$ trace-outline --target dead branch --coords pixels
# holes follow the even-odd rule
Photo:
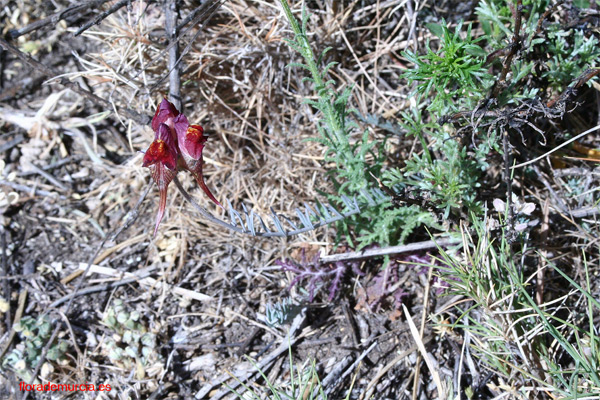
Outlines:
[[[6,277],[10,275],[8,268],[7,251],[6,235],[6,231],[3,227],[0,231],[0,246],[2,250],[1,261],[2,268],[1,275],[2,277]],[[10,286],[10,282],[6,278],[2,283],[3,295],[5,299],[11,299]],[[9,307],[5,314],[6,332],[10,332],[12,327],[11,322],[11,311]]]
[[[84,32],[92,26],[98,24],[110,15],[114,13],[123,7],[127,4],[131,2],[131,0],[120,0],[108,9],[91,20],[86,23],[75,32],[73,36],[77,36]]]
[[[449,238],[446,239],[432,240],[382,248],[354,252],[350,252],[325,256],[320,257],[319,261],[323,263],[330,263],[340,261],[350,261],[384,256],[387,255],[396,255],[404,253],[433,249],[440,247],[445,247],[450,245],[459,243],[460,240]]]
[[[171,50],[171,48],[177,44],[191,29],[197,26],[198,29],[197,31],[178,57],[174,65],[177,66],[188,52],[195,41],[202,31],[203,27],[226,0],[218,0],[215,2],[210,2],[210,1],[199,7],[201,9],[195,17],[187,30],[176,36],[176,40],[170,43],[152,62],[147,65],[144,70],[148,68],[157,60],[162,58],[166,52]],[[170,76],[171,70],[168,70],[169,73],[160,79],[150,88],[150,92],[154,92],[161,83],[165,80],[167,76]],[[203,18],[205,20],[198,26],[198,25]],[[179,32],[179,27],[177,27],[177,32]],[[137,73],[140,74],[143,70]],[[138,75],[136,74],[132,79]]]
[[[515,20],[515,26],[512,41],[508,48],[508,53],[503,63],[503,67],[498,79],[494,85],[491,93],[490,98],[497,98],[501,91],[508,73],[511,67],[512,60],[517,53],[521,48],[522,40],[520,33],[522,20],[522,0],[518,0],[516,7],[513,8],[512,3],[509,3]]]
[[[223,0],[213,1],[208,0],[204,2],[204,3],[197,7],[183,19],[176,29],[178,33],[183,29],[183,27],[192,21],[190,27],[194,27],[202,18],[209,13],[213,13],[227,0]],[[188,32],[186,31],[184,34]]]
[[[96,8],[107,2],[109,0],[92,0],[88,2],[68,7],[46,18],[34,22],[22,28],[10,30],[7,35],[9,39],[15,39],[21,36],[34,31],[48,25],[56,25],[59,21],[72,15],[76,15],[89,8]]]

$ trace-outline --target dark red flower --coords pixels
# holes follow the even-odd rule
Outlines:
[[[156,235],[159,225],[164,215],[166,204],[167,189],[169,184],[175,176],[177,172],[177,150],[169,127],[165,124],[161,122],[155,135],[155,139],[146,152],[143,161],[143,167],[149,167],[153,178],[159,189],[159,193],[160,199],[154,235]]]
[[[143,166],[150,168],[153,179],[158,186],[160,198],[154,234],[156,235],[159,225],[165,213],[167,192],[168,186],[178,172],[178,165],[190,171],[202,189],[213,202],[222,207],[212,194],[204,182],[202,174],[202,153],[206,140],[203,129],[200,125],[190,125],[186,117],[177,110],[174,105],[164,98],[156,111],[151,123],[153,129],[155,133],[155,139],[144,155]]]
[[[175,130],[177,134],[178,146],[183,160],[187,169],[192,173],[198,184],[209,198],[216,204],[223,208],[223,207],[212,194],[206,185],[203,178],[202,169],[203,162],[202,153],[205,143],[207,139],[204,135],[204,131],[201,125],[189,125],[187,118],[181,114],[174,120]]]

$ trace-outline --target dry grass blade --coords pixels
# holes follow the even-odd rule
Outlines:
[[[600,125],[598,125],[585,131],[568,140],[549,151],[533,159],[510,167],[510,170],[523,167],[534,163],[540,160],[578,140],[587,135],[600,129]]]
[[[403,311],[405,316],[406,316],[410,331],[419,351],[425,362],[431,375],[434,382],[437,388],[439,398],[444,398],[446,392],[439,375],[439,373],[434,363],[430,358],[431,356],[427,351],[425,347],[425,343],[412,319],[408,310],[404,304],[403,307]]]

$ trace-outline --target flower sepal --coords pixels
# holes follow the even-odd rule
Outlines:
[[[202,172],[203,162],[203,157],[202,152],[207,139],[204,135],[204,129],[199,125],[189,125],[187,118],[183,115],[179,115],[174,121],[174,124],[177,135],[178,145],[181,155],[186,167],[192,174],[198,184],[209,198],[217,205],[224,209],[220,202],[217,201],[205,183]]]
[[[154,233],[155,237],[166,208],[167,192],[168,186],[175,176],[177,172],[177,150],[169,127],[165,124],[161,122],[155,135],[155,139],[151,144],[144,156],[143,162],[143,166],[150,168],[152,177],[159,190],[159,206]]]

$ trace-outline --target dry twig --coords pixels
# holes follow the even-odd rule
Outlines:
[[[460,243],[460,240],[449,238],[432,240],[407,244],[406,245],[392,246],[384,248],[372,249],[361,251],[336,254],[321,257],[319,262],[326,263],[330,263],[338,261],[347,261],[365,259],[390,255],[395,255],[409,252],[413,252],[438,248]]]
[[[56,25],[60,20],[65,19],[72,15],[77,15],[89,8],[96,8],[107,2],[109,0],[92,0],[81,4],[77,4],[66,8],[46,18],[34,22],[20,29],[9,31],[8,36],[9,38],[14,39],[48,25]]]
[[[306,318],[306,310],[302,310],[294,319],[286,337],[278,347],[266,357],[255,365],[253,370],[248,372],[243,376],[233,377],[236,380],[229,386],[233,390],[256,374],[259,370],[262,371],[266,368],[279,357],[290,349],[295,344],[298,339],[297,332],[303,324]],[[215,387],[223,385],[227,381],[232,378],[231,374],[227,373],[205,385],[195,396],[196,399],[205,398]],[[217,400],[230,393],[230,389],[225,389],[212,396],[211,399]]]
[[[131,2],[131,0],[120,0],[113,5],[107,10],[97,16],[85,24],[76,31],[73,36],[77,36],[79,35],[91,27],[91,26],[99,24],[100,22],[110,15],[114,13],[123,7],[127,4]]]
[[[169,71],[169,99],[177,109],[183,112],[182,107],[182,101],[180,92],[181,88],[180,73],[180,68],[178,62],[178,51],[179,53],[177,31],[176,26],[178,13],[176,1],[170,0],[165,2],[164,9],[165,7],[166,33],[169,45],[168,69]]]

